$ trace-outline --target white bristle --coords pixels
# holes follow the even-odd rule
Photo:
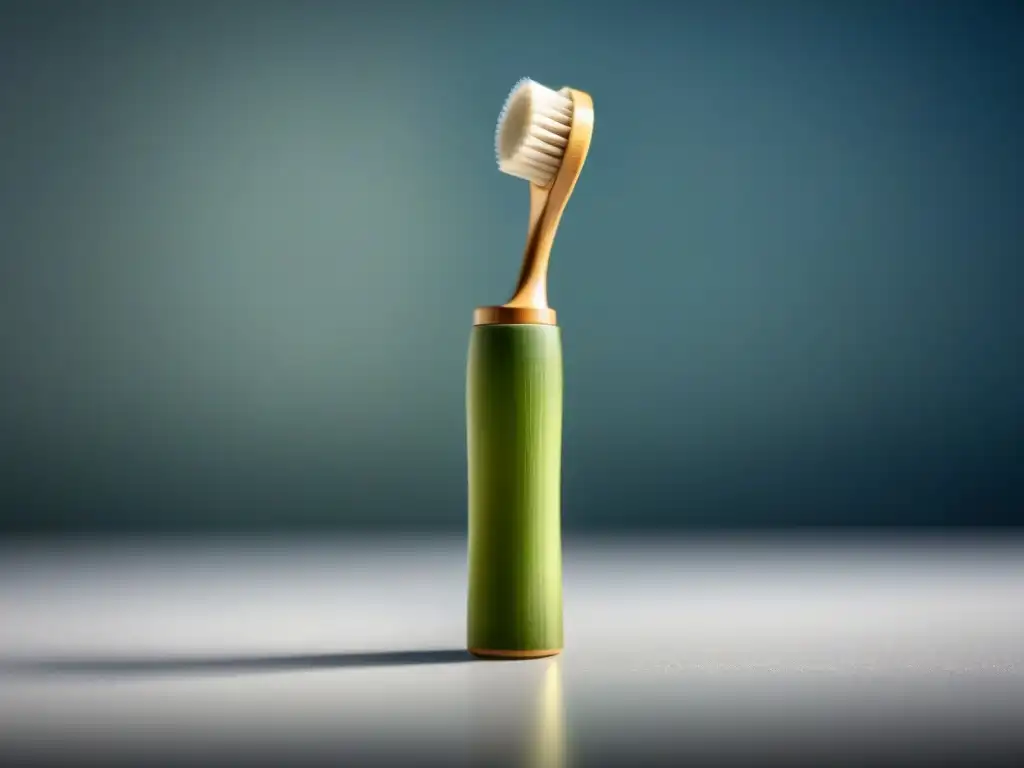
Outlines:
[[[496,128],[495,147],[498,166],[501,171],[541,186],[550,184],[557,172],[562,160],[573,118],[573,103],[567,91],[555,91],[525,77],[511,91],[501,111]]]

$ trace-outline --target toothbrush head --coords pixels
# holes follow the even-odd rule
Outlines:
[[[556,91],[525,77],[517,83],[508,96],[499,116],[495,137],[495,147],[498,167],[504,173],[527,180],[540,187],[546,187],[553,181],[561,165],[568,143],[574,115],[574,103],[568,88]]]

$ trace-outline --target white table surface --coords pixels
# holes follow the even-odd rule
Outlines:
[[[565,554],[566,652],[555,659],[518,662],[477,662],[464,655],[465,540],[394,536],[307,539],[9,540],[0,545],[0,763],[247,764],[641,765],[652,764],[847,764],[998,760],[1012,764],[1024,756],[1024,541],[1010,537],[587,538],[567,535]]]

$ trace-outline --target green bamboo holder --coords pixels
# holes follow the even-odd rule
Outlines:
[[[562,568],[560,507],[563,376],[561,340],[559,326],[535,324],[489,324],[472,328],[467,367],[468,528],[468,589],[467,642],[470,652],[480,657],[529,658],[555,655],[563,648]]]

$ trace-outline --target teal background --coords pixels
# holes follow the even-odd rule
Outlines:
[[[1024,107],[1020,4],[939,2],[475,3],[226,3],[0,2],[0,529],[10,530],[464,529],[466,510],[464,397],[466,354],[473,307],[503,301],[513,286],[525,232],[528,189],[493,166],[493,125],[508,89],[522,76],[592,92],[596,108],[595,143],[555,244],[549,292],[562,324],[565,355],[564,514],[567,528],[782,527],[804,525],[1017,525],[1024,522],[1024,311]]]

